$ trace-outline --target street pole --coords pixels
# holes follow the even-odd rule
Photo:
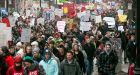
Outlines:
[[[5,0],[5,7],[8,13],[8,0]]]
[[[41,0],[40,1],[40,10],[41,8]]]

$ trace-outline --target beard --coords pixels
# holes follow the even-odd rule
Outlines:
[[[14,66],[14,67],[16,71],[20,71],[22,69],[22,65],[20,66]]]

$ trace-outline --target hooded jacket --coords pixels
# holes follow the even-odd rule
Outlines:
[[[65,59],[64,59],[61,64],[60,66],[60,70],[59,75],[82,75],[82,72],[78,63],[74,58],[72,62],[72,63],[69,64],[67,60]]]
[[[24,75],[46,75],[45,71],[44,71],[43,67],[34,62],[33,64],[32,62],[32,66],[29,68],[26,67],[24,73]]]
[[[40,61],[39,65],[43,66],[44,69],[46,73],[46,75],[58,75],[58,70],[59,72],[57,61],[53,58],[51,57],[48,61],[44,60]]]
[[[112,44],[109,42],[107,42],[105,43],[111,46],[111,50],[109,52],[103,51],[99,56],[99,66],[98,64],[99,68],[98,66],[99,70],[98,69],[99,73],[102,73],[104,75],[104,73],[113,74],[115,73],[115,69],[118,62],[118,57],[115,51],[115,50],[112,49]]]

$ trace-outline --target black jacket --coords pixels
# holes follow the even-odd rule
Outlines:
[[[84,48],[84,49],[86,53],[88,58],[93,58],[95,55],[95,51],[96,51],[94,43],[90,42],[91,43],[86,43],[83,48]]]

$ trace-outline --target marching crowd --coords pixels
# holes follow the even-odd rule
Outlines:
[[[135,63],[136,51],[135,30],[131,31],[127,29],[127,25],[124,24],[126,27],[125,31],[122,32],[120,31],[115,30],[113,35],[110,31],[109,31],[107,26],[105,22],[104,25],[96,25],[93,20],[93,26],[90,31],[84,32],[82,32],[79,28],[78,24],[73,27],[73,29],[68,29],[67,25],[64,33],[58,32],[58,30],[56,26],[56,21],[52,21],[48,23],[45,23],[45,25],[37,24],[35,21],[35,26],[31,27],[28,24],[28,19],[30,19],[30,17],[26,19],[19,17],[17,21],[16,22],[14,27],[12,27],[13,41],[10,41],[8,46],[4,46],[0,47],[0,75],[85,75],[91,75],[94,71],[94,63],[95,63],[98,68],[98,74],[101,75],[115,75],[116,73],[116,67],[119,62],[123,62],[128,63],[129,60],[129,64]],[[120,51],[124,51],[124,61],[119,58],[120,57],[112,41],[109,40],[112,38],[120,38],[121,40],[121,44],[120,42],[121,47]],[[21,42],[20,40],[21,36],[22,28],[31,28],[31,34],[30,42]],[[96,57],[97,61],[93,62],[93,61]],[[122,52],[119,53],[122,54]],[[128,57],[128,61],[127,60]]]

